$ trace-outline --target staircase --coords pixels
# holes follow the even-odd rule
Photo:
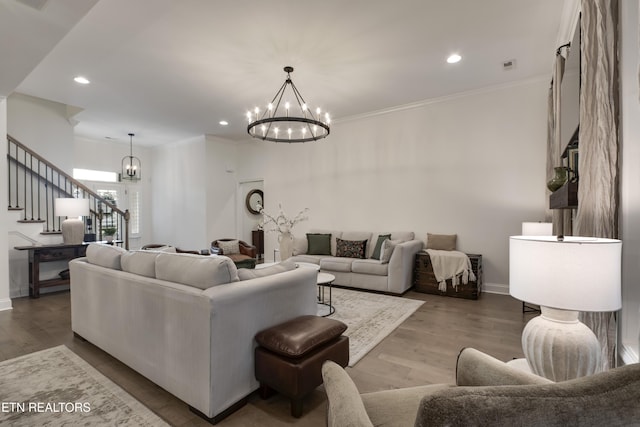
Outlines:
[[[129,249],[129,212],[120,210],[113,201],[96,193],[11,136],[7,135],[8,191],[8,210],[17,212],[19,216],[17,222],[25,224],[39,224],[39,233],[43,239],[28,237],[29,233],[15,232],[18,236],[22,234],[27,241],[35,240],[39,242],[50,243],[50,236],[61,235],[60,226],[64,219],[55,214],[55,198],[81,198],[89,200],[90,215],[83,218],[85,225],[85,241],[103,241],[103,228],[116,228],[115,239],[120,240],[126,249]]]

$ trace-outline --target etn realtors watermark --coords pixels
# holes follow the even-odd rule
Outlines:
[[[0,402],[0,413],[66,413],[91,412],[91,406],[89,402],[4,402]]]

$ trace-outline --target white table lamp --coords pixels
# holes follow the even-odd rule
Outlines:
[[[549,222],[522,222],[522,236],[549,236],[553,234],[552,228],[553,224]]]
[[[562,242],[554,236],[511,236],[510,240],[509,277],[510,293],[514,298],[541,305],[541,315],[529,321],[523,331],[522,340],[523,350],[530,368],[536,374],[555,381],[562,381],[592,374],[600,370],[601,352],[599,343],[594,333],[585,325],[578,320],[579,311],[596,312],[618,311],[621,307],[621,240],[566,236]]]
[[[63,216],[68,217],[61,224],[61,228],[64,244],[82,244],[84,237],[84,222],[78,217],[89,215],[89,204],[88,199],[64,198],[56,198],[54,206],[56,216]]]

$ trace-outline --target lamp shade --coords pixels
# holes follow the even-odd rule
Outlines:
[[[552,223],[546,222],[522,222],[522,236],[551,236],[553,233],[552,228]]]
[[[88,199],[66,198],[56,198],[54,208],[57,216],[76,217],[89,215],[89,203]]]
[[[509,248],[509,282],[510,294],[515,298],[547,307],[566,310],[597,312],[615,311],[621,308],[621,250],[622,244],[621,240],[569,236],[559,242],[555,236],[511,236]]]

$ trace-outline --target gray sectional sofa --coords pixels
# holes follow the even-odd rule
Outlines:
[[[423,249],[423,241],[416,239],[413,232],[363,232],[328,230],[312,230],[308,234],[331,234],[331,249],[330,254],[317,255],[308,253],[308,241],[306,235],[294,238],[294,249],[293,256],[289,259],[295,262],[305,262],[318,264],[321,271],[332,274],[336,277],[334,284],[341,286],[372,290],[395,294],[404,294],[412,285],[412,276],[415,254]],[[336,257],[337,238],[344,240],[355,241],[367,240],[365,258]],[[390,239],[397,243],[388,262],[371,258],[379,236],[391,234]]]
[[[259,387],[254,375],[255,334],[264,329],[302,315],[316,314],[316,270],[299,268],[286,271],[282,266],[280,271],[268,276],[240,279],[235,264],[227,257],[126,250],[113,246],[90,244],[85,257],[70,261],[72,331],[102,349],[174,395],[208,418],[218,420],[237,407],[247,395]]]

